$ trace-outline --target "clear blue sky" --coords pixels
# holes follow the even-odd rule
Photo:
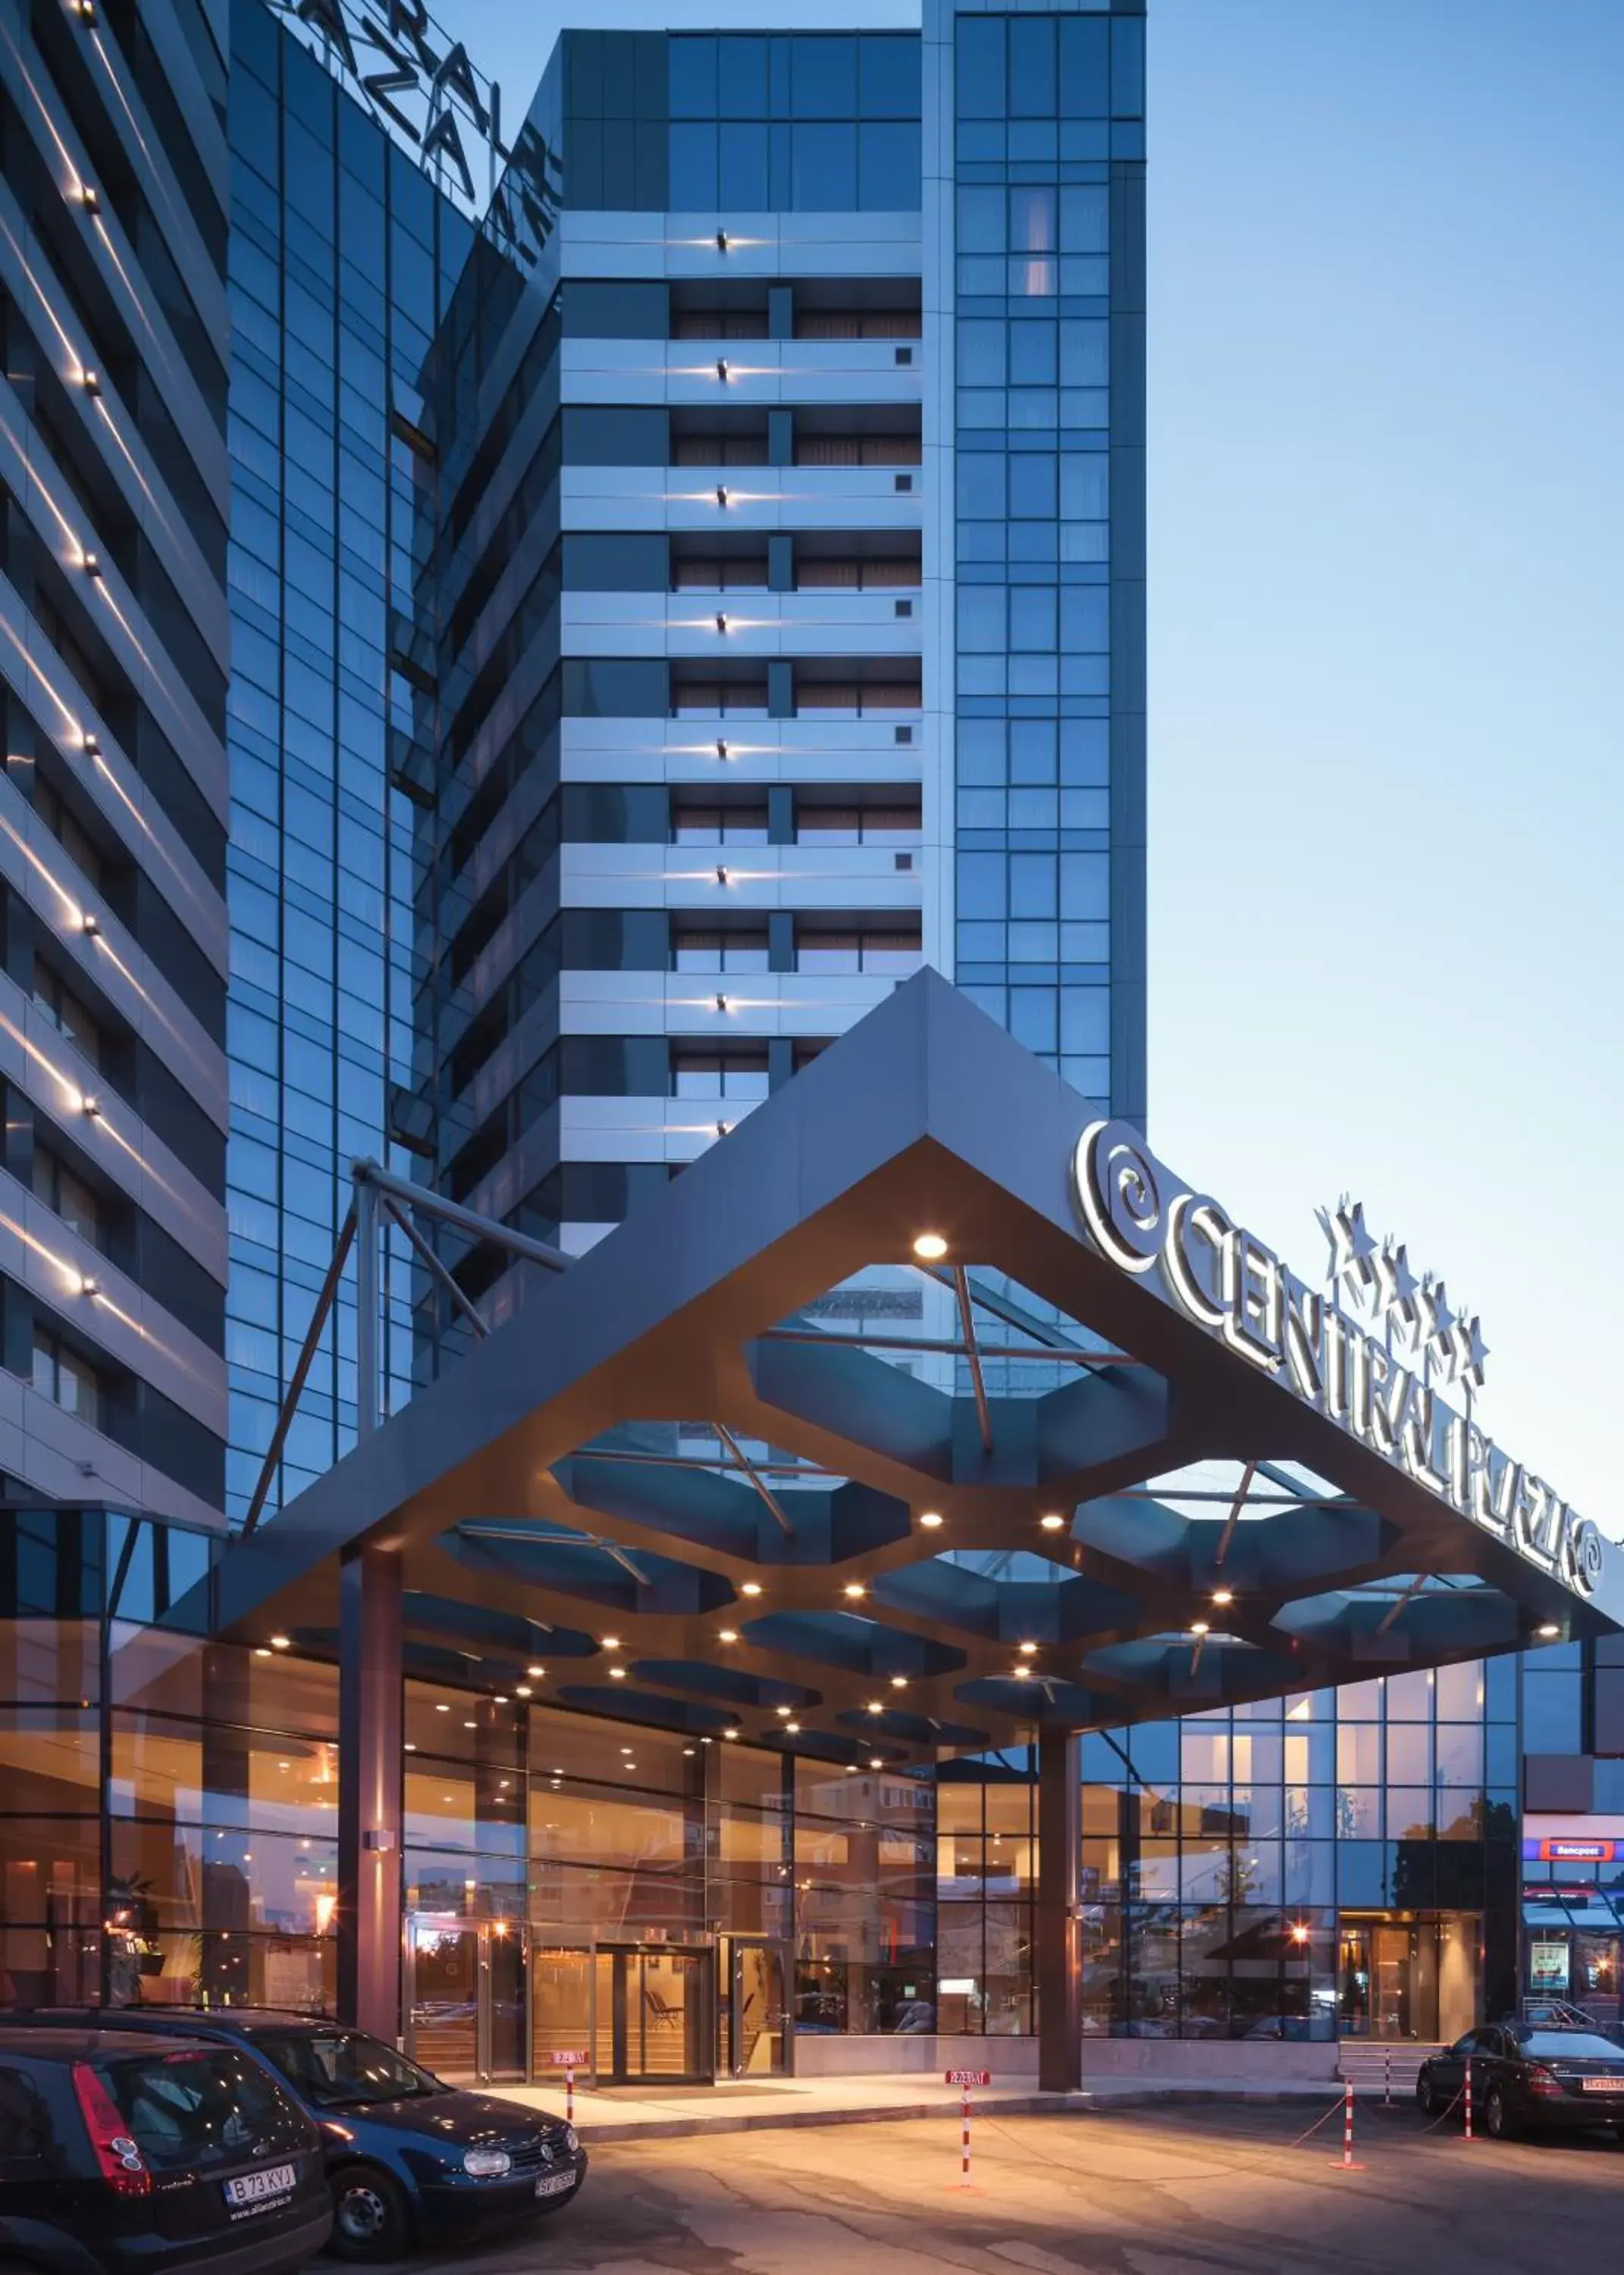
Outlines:
[[[1505,1444],[1613,1535],[1624,1533],[1612,1455],[1611,1191],[1619,1164],[1624,977],[1624,6],[1620,0],[1151,0],[1151,1128],[1157,1148],[1311,1275],[1323,1253],[1312,1208],[1346,1187],[1481,1315],[1492,1353],[1482,1417]],[[529,94],[560,24],[829,23],[830,8],[611,1],[590,12],[507,0],[438,0],[436,12],[502,84],[510,116]],[[847,4],[840,20],[909,23],[914,10]]]

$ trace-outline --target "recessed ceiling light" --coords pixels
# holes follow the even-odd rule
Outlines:
[[[719,1630],[718,1638],[722,1644],[733,1644],[738,1640],[737,1631],[730,1628]]]
[[[404,1745],[403,1750],[408,1752],[417,1751],[417,1747],[414,1742],[407,1742]]]
[[[1198,1636],[1205,1636],[1210,1631],[1209,1623],[1204,1621],[1192,1621],[1190,1624],[1190,1632]]]
[[[864,1598],[866,1592],[865,1588],[862,1583],[847,1583],[842,1591],[847,1599],[855,1600]]]
[[[632,1754],[633,1750],[630,1746],[621,1747],[620,1750],[623,1756],[629,1757]]]
[[[272,1655],[269,1646],[262,1646],[255,1649],[254,1657],[263,1659],[269,1659]]]
[[[884,1712],[883,1702],[879,1700],[872,1700],[866,1703],[866,1711],[872,1715],[879,1715]]]
[[[444,1703],[436,1703],[434,1711],[443,1713],[449,1713],[450,1710],[449,1705]]]
[[[614,1635],[605,1635],[601,1639],[602,1647],[607,1650],[617,1650],[620,1646],[621,1638]]]
[[[291,1639],[287,1635],[279,1633],[270,1636],[271,1648],[277,1651],[284,1651],[291,1648]]]
[[[740,1734],[736,1728],[730,1728],[724,1731],[723,1735],[726,1740],[736,1740]]]
[[[518,1685],[516,1689],[516,1696],[525,1700],[533,1695],[530,1685]]]
[[[899,1689],[906,1687],[907,1678],[901,1674],[895,1674],[890,1678],[892,1687]]]
[[[1023,1641],[1019,1645],[1019,1649],[1022,1653],[1029,1655],[1035,1654],[1039,1647],[1035,1641]]]
[[[687,1747],[683,1750],[684,1757],[694,1757],[696,1750],[693,1747]]]
[[[493,1700],[495,1704],[500,1705],[506,1705],[510,1701],[506,1695],[497,1694]]]
[[[779,1705],[775,1711],[780,1717],[788,1718],[793,1710],[787,1705]]]
[[[1553,1622],[1544,1622],[1537,1629],[1538,1637],[1545,1640],[1555,1639],[1560,1634],[1560,1630],[1559,1625]]]
[[[792,1735],[798,1735],[801,1727],[797,1721],[790,1720],[785,1726],[787,1733]]]
[[[535,1680],[545,1678],[546,1671],[544,1667],[538,1665],[531,1665],[526,1669],[527,1675]]]
[[[613,1667],[608,1671],[611,1679],[622,1680],[625,1679],[625,1669],[620,1667]]]
[[[1065,1521],[1062,1515],[1055,1513],[1046,1513],[1039,1517],[1040,1529],[1051,1531],[1058,1531],[1063,1528]]]
[[[1214,1606],[1223,1607],[1232,1605],[1235,1599],[1233,1591],[1226,1587],[1213,1591],[1212,1600]]]
[[[762,1584],[753,1582],[746,1582],[741,1584],[740,1591],[744,1596],[752,1598],[759,1597],[762,1592]]]
[[[941,1527],[944,1520],[940,1513],[934,1511],[925,1511],[919,1515],[918,1522],[922,1528],[935,1529]]]
[[[475,1720],[472,1719],[465,1719],[464,1723],[464,1727],[468,1729],[472,1730],[477,1728],[477,1724]]]
[[[871,1770],[879,1771],[884,1766],[881,1757],[871,1757],[869,1765]]]
[[[948,1244],[945,1237],[939,1233],[926,1232],[915,1236],[912,1244],[913,1254],[921,1260],[930,1262],[940,1260],[947,1255]]]
[[[1017,1679],[1030,1679],[1032,1671],[1029,1665],[1023,1662],[1017,1662],[1013,1670],[1014,1676]]]

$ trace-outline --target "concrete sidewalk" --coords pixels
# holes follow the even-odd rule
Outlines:
[[[574,2098],[575,2123],[591,2147],[622,2141],[937,2118],[957,2120],[961,2105],[958,2090],[916,2075],[838,2078],[726,2081],[714,2087],[590,2089],[578,2084]],[[1334,2080],[1270,2082],[1215,2074],[1164,2081],[1140,2076],[1101,2078],[1074,2095],[1042,2093],[1028,2079],[973,2090],[973,2109],[988,2115],[1063,2114],[1182,2103],[1287,2104],[1330,2109],[1343,2090]],[[562,2115],[566,2099],[562,2078],[557,2087],[501,2086],[500,2097]],[[996,2080],[996,2049],[989,2065]]]

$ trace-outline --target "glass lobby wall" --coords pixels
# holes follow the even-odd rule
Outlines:
[[[1511,2001],[1514,1964],[1514,1841],[1517,1816],[1516,1667],[1504,1660],[1395,1675],[1255,1706],[1084,1738],[1085,2029],[1116,2035],[1333,2038],[1340,2034],[1434,2036],[1468,2005]]]

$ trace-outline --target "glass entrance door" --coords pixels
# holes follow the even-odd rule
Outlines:
[[[722,1947],[723,1975],[718,2003],[718,2071],[734,2076],[784,2075],[788,2065],[789,2038],[787,2028],[787,1972],[782,1947],[774,1943],[732,1938]]]
[[[431,2071],[453,2082],[517,2082],[525,2077],[525,1939],[509,1922],[472,1922],[414,1915],[408,1925],[408,2045],[412,2056]]]
[[[595,2079],[599,2084],[710,2082],[713,2074],[706,2051],[714,2040],[711,2016],[711,1953],[668,1949],[621,1949],[601,1947],[593,1954],[592,2035]]]

